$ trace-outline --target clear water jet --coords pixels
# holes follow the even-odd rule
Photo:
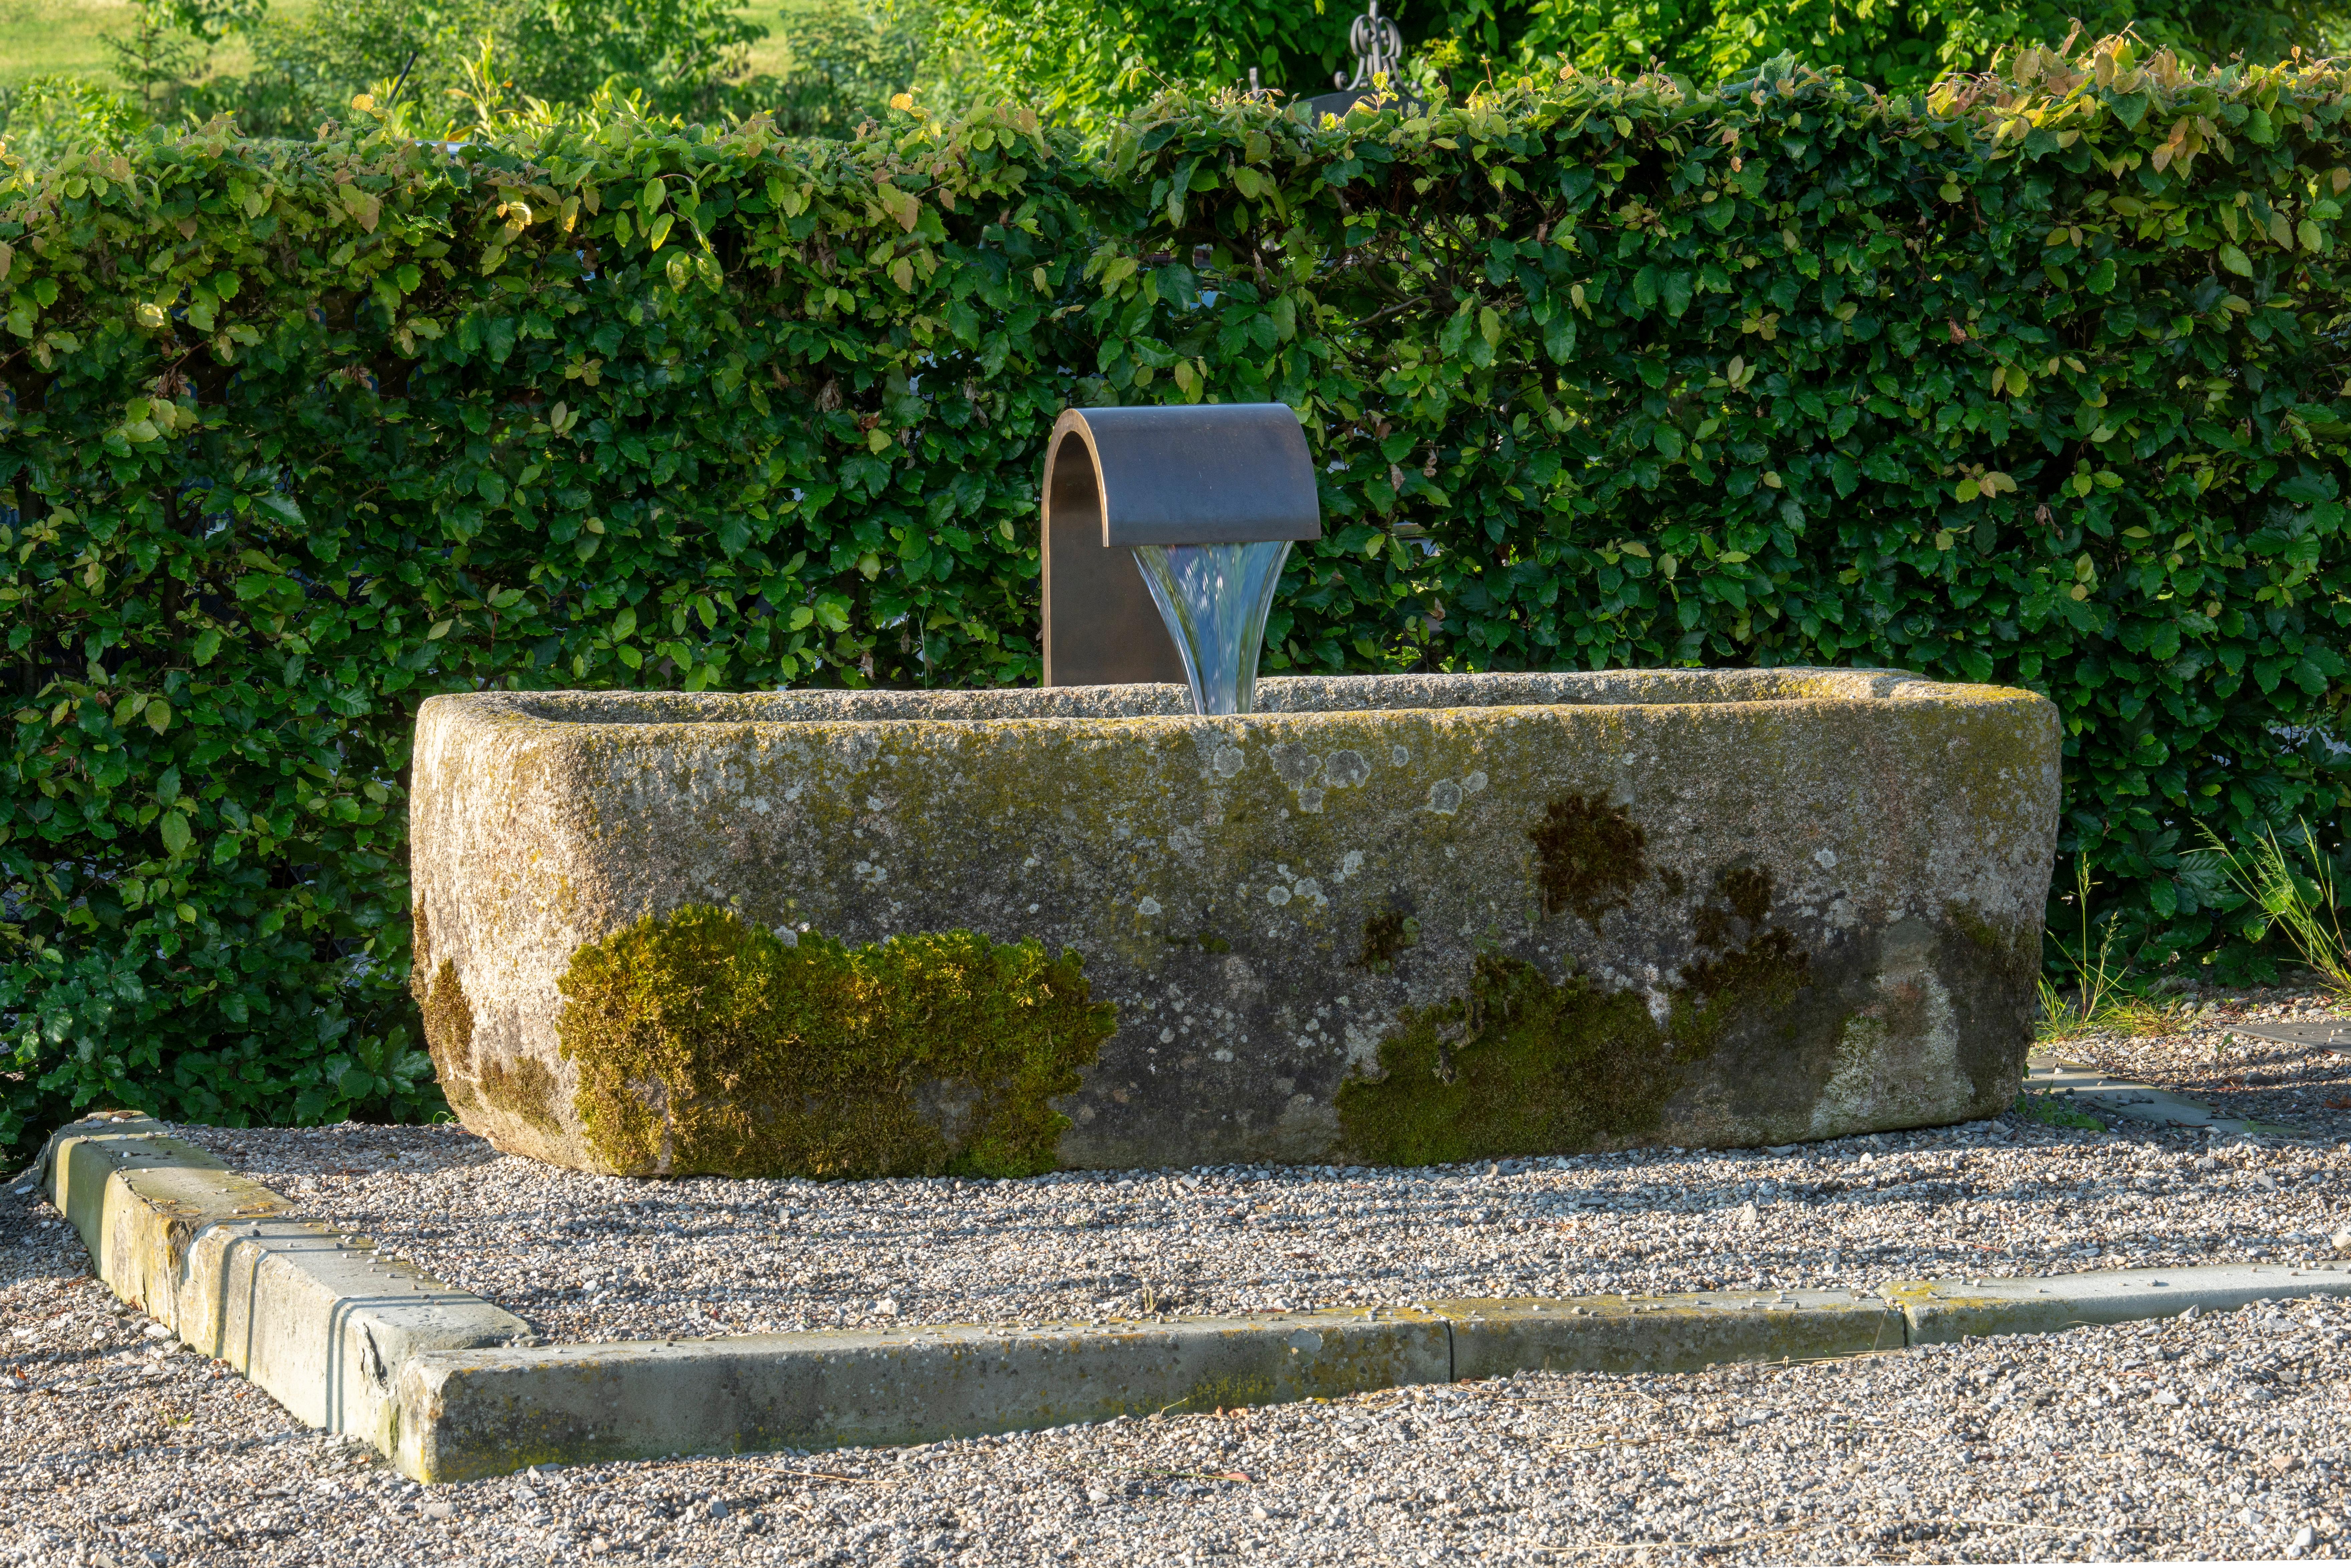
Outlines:
[[[1254,692],[1268,612],[1292,542],[1280,541],[1137,546],[1133,554],[1183,662],[1196,713],[1205,716],[1254,712]]]

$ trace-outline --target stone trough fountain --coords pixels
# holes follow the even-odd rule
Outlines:
[[[2022,1075],[2057,818],[2059,737],[2053,706],[2034,694],[1878,671],[1792,669],[1255,679],[1258,644],[1283,554],[1316,531],[1312,467],[1293,415],[1272,408],[1072,411],[1054,431],[1045,486],[1046,679],[1043,689],[744,694],[488,693],[432,698],[419,719],[413,810],[418,991],[441,1080],[464,1122],[507,1151],[624,1175],[982,1173],[1238,1162],[1424,1163],[1625,1146],[1773,1144],[1980,1117],[2006,1108]]]

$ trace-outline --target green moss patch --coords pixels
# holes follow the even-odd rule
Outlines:
[[[1056,1167],[1056,1141],[1068,1124],[1048,1102],[1071,1091],[1117,1024],[1113,1006],[1092,1003],[1078,952],[1050,957],[1038,942],[1002,946],[968,932],[925,933],[852,948],[820,935],[779,936],[723,909],[687,905],[663,918],[648,917],[577,952],[560,980],[559,1051],[580,1071],[574,1104],[590,1145],[612,1168],[629,1174],[841,1177],[945,1174],[1024,1176]]]
[[[1993,971],[2020,988],[2029,987],[2038,971],[2042,945],[2040,929],[2028,925],[2006,934],[1970,907],[1954,901],[1945,904],[1945,921],[1970,942]]]
[[[1713,1007],[1718,999],[1733,998],[1785,1007],[1809,973],[1809,960],[1789,931],[1769,925],[1771,888],[1767,874],[1749,867],[1727,872],[1719,881],[1717,897],[1699,908],[1695,920],[1695,939],[1703,952],[1682,969],[1683,980]]]
[[[550,1135],[559,1135],[563,1130],[557,1079],[551,1069],[537,1058],[522,1057],[509,1062],[488,1061],[479,1064],[479,1098],[492,1107],[515,1116]]]
[[[1362,948],[1356,965],[1372,972],[1383,974],[1392,972],[1398,956],[1405,949],[1417,945],[1419,935],[1418,922],[1396,910],[1384,910],[1370,916],[1364,925]]]
[[[1785,1007],[1806,980],[1809,961],[1786,930],[1769,925],[1770,884],[1762,873],[1741,869],[1726,873],[1697,922],[1701,952],[1683,970],[1660,1022],[1644,992],[1604,988],[1574,972],[1555,984],[1531,962],[1490,954],[1478,958],[1467,993],[1429,1009],[1402,1010],[1398,1029],[1379,1046],[1377,1076],[1351,1080],[1335,1095],[1343,1144],[1352,1155],[1373,1164],[1420,1165],[1578,1150],[1635,1140],[1654,1133],[1691,1065],[1707,1057],[1729,1023],[1748,1009]]]
[[[1537,876],[1546,915],[1572,912],[1590,924],[1607,909],[1625,904],[1631,891],[1648,877],[1645,831],[1624,810],[1609,806],[1604,796],[1578,794],[1549,802],[1543,819],[1528,831],[1537,852]]]
[[[435,971],[432,966],[430,927],[423,904],[413,909],[414,938],[409,988],[419,1006],[429,1055],[445,1096],[460,1113],[475,1103],[472,1087],[474,1013],[452,961],[444,960]]]

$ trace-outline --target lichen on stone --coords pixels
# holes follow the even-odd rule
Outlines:
[[[1633,1141],[1656,1132],[1668,1103],[1732,1022],[1749,1009],[1785,1007],[1806,980],[1808,959],[1787,931],[1769,924],[1770,882],[1762,873],[1738,867],[1725,873],[1696,920],[1698,949],[1670,994],[1609,988],[1573,970],[1556,983],[1529,961],[1489,953],[1478,956],[1464,994],[1430,1008],[1403,1009],[1397,1029],[1379,1044],[1377,1074],[1351,1080],[1336,1094],[1343,1142],[1352,1156],[1380,1164],[1420,1165],[1577,1150]]]
[[[852,948],[818,933],[778,933],[715,906],[688,905],[663,917],[648,916],[577,951],[560,979],[559,1052],[579,1072],[574,1106],[590,1146],[611,1169],[625,1174],[836,1177],[952,1174],[1020,1176],[1056,1167],[1056,1140],[1068,1123],[1049,1102],[1072,1091],[1117,1023],[1113,1006],[1092,1002],[1078,952],[1052,956],[1036,941],[1003,946],[965,930],[914,934]]]
[[[1809,966],[1799,1000],[1727,1026],[1642,1140],[1729,1146],[1806,1136],[1825,1084],[1837,1083],[1836,1132],[1981,1113],[2021,1061],[2056,791],[2057,737],[2042,698],[1933,686],[1882,671],[1372,678],[1269,685],[1255,716],[1189,716],[1179,687],[935,693],[475,694],[432,699],[418,735],[416,885],[436,925],[416,977],[424,1000],[452,958],[472,1030],[467,1064],[448,1082],[470,1124],[510,1152],[606,1171],[576,1112],[580,1066],[559,1054],[558,978],[580,942],[690,901],[730,907],[762,926],[807,923],[849,945],[952,927],[1083,948],[1092,991],[1128,1020],[1057,1107],[1072,1120],[1053,1148],[1059,1165],[1102,1168],[1334,1158],[1343,1134],[1332,1095],[1368,1068],[1403,1009],[1465,998],[1480,952],[1634,994],[1663,1019],[1692,967],[1729,991]],[[1750,941],[1731,867],[1770,866],[1784,946]],[[1844,1019],[1865,1014],[1886,1025],[1887,1073],[1839,1076]],[[1885,980],[1884,933],[1907,914],[1936,926],[1932,948]],[[951,1082],[914,1090],[915,1118],[959,1128],[972,1096]],[[1970,1089],[1936,1067],[1931,1095],[1888,1094],[1925,1053],[1953,1051]],[[1928,970],[1946,990],[1950,1029],[1938,1026]],[[1397,950],[1401,919],[1419,921],[1418,944]],[[516,1076],[525,1058],[546,1064],[546,1080]],[[527,1117],[552,1105],[560,1134]],[[1700,947],[1701,917],[1727,945]],[[1981,919],[1944,921],[1955,902]],[[1427,809],[1440,783],[1452,811]]]

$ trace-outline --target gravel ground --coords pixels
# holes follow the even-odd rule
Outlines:
[[[0,1257],[0,1564],[319,1564],[772,1563],[936,1568],[1034,1563],[1830,1563],[2335,1557],[2351,1511],[2351,1304],[2314,1302],[2040,1338],[1993,1339],[1834,1363],[1669,1376],[1536,1375],[1217,1416],[1167,1416],[925,1448],[585,1467],[423,1490],[397,1478],[364,1448],[300,1430],[266,1397],[158,1338],[81,1273],[78,1249],[45,1239]]]
[[[1890,1279],[2335,1256],[2332,1238],[2351,1226],[2351,1146],[2301,1139],[2252,1140],[2122,1122],[2113,1130],[2061,1128],[2016,1113],[1957,1128],[1798,1145],[1782,1152],[1660,1152],[1416,1169],[1252,1168],[1068,1174],[1024,1181],[637,1181],[579,1175],[503,1155],[454,1127],[183,1132],[346,1232],[367,1235],[454,1285],[498,1301],[559,1342],[959,1321],[1018,1323],[1420,1301],[1433,1297],[1872,1285]],[[2069,1055],[2099,1054],[2095,1040],[2068,1042]]]
[[[2310,1020],[2341,1015],[2341,1006],[2311,993],[2265,991],[2180,1004],[2187,1026],[2168,1034],[2150,1037],[2101,1034],[2057,1042],[2050,1048],[2062,1056],[2198,1099],[2226,1115],[2288,1126],[2305,1138],[2351,1139],[2351,1054],[2325,1046],[2295,1045],[2255,1039],[2236,1031],[2233,1025],[2259,1020]]]
[[[79,1242],[22,1182],[0,1192],[0,1563],[653,1562],[869,1563],[1552,1561],[1839,1562],[2335,1555],[2351,1456],[2351,1305],[2322,1304],[1783,1368],[1668,1377],[1539,1376],[1216,1416],[1174,1416],[916,1449],[611,1466],[420,1491],[361,1449],[299,1429],[268,1397],[182,1349],[88,1279]],[[2246,1111],[2306,1134],[2270,1141],[2140,1126],[2071,1130],[2017,1114],[1952,1129],[1745,1153],[1667,1151],[1412,1171],[1232,1169],[1068,1175],[1023,1182],[631,1183],[507,1160],[457,1129],[183,1130],[301,1204],[570,1340],[907,1322],[1064,1320],[1167,1312],[1238,1312],[1455,1295],[1877,1283],[1892,1278],[2336,1255],[2329,1239],[2351,1222],[2351,1155],[2294,1083]],[[2069,1040],[2063,1054],[2189,1090],[2230,1016],[2216,1010],[2183,1037]],[[2224,1062],[2241,1078],[2279,1075],[2266,1047],[2239,1038]]]

